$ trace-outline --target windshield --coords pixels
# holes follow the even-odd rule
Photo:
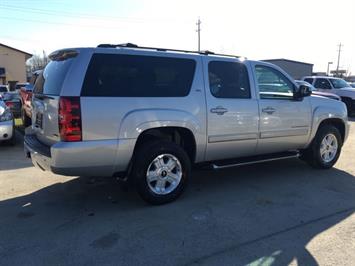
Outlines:
[[[329,79],[333,86],[333,87],[337,89],[342,88],[349,87],[349,84],[343,80],[341,79]]]

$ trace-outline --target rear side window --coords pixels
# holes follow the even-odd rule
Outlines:
[[[250,88],[248,75],[246,67],[243,64],[235,62],[215,61],[211,61],[208,66],[209,76],[209,80],[210,90],[212,95],[217,98],[250,98]]]
[[[312,78],[305,78],[304,81],[309,82],[307,83],[312,84],[314,79]]]
[[[50,61],[43,71],[39,74],[36,80],[34,87],[34,93],[38,94],[53,95],[59,95],[66,75],[74,59],[67,59],[63,61]]]
[[[192,84],[196,64],[194,60],[188,59],[161,57],[111,54],[94,54],[92,58],[86,74],[81,94],[82,96],[115,97],[183,97],[188,95]]]
[[[328,89],[330,90],[332,88],[328,80],[324,78],[317,78],[315,82],[314,87],[317,89]]]

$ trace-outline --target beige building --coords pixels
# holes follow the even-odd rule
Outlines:
[[[0,43],[0,84],[8,84],[12,87],[18,82],[26,82],[26,61],[33,55],[28,53],[6,45]]]

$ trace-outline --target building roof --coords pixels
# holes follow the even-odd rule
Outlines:
[[[302,64],[306,65],[310,65],[312,66],[314,65],[309,63],[298,61],[292,60],[281,58],[277,59],[271,59],[261,60],[264,61],[268,62],[279,61],[284,61],[294,63]]]
[[[18,52],[22,53],[26,55],[26,59],[28,59],[34,55],[31,54],[18,49],[5,45],[1,43],[0,42],[0,46],[7,47],[5,48],[11,49]]]

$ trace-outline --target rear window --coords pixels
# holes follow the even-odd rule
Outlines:
[[[304,81],[309,82],[307,83],[312,84],[314,79],[312,78],[305,78]]]
[[[107,96],[118,97],[183,97],[188,95],[192,84],[195,70],[195,61],[190,59],[130,55],[94,54],[92,58],[86,74],[81,95],[84,96],[99,96],[103,97]]]
[[[5,87],[1,86],[0,87],[0,92],[7,92],[7,87],[3,86]]]
[[[69,59],[62,61],[52,61],[45,67],[44,71],[39,74],[36,80],[34,87],[34,93],[38,94],[53,95],[60,95],[61,88],[63,84],[66,75],[72,63],[73,59]]]
[[[212,95],[217,98],[251,98],[248,74],[245,65],[235,62],[215,61],[211,61],[208,66],[209,76],[209,80],[210,90]]]

